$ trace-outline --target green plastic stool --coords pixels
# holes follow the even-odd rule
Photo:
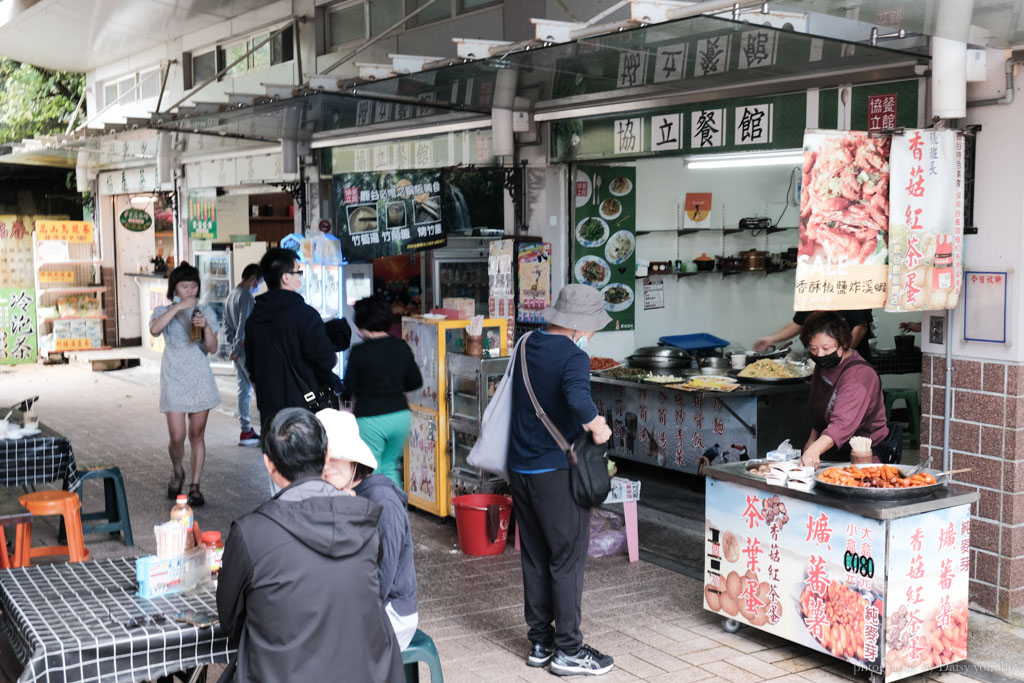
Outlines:
[[[83,534],[109,533],[115,535],[123,533],[125,546],[134,546],[124,482],[121,472],[117,466],[100,466],[91,468],[84,468],[79,471],[82,482],[91,479],[103,479],[105,506],[103,511],[82,514]],[[83,490],[80,485],[78,493],[81,499]],[[102,519],[102,523],[86,523]]]
[[[896,401],[903,400],[908,414],[908,424],[905,433],[905,438],[909,440],[912,447],[920,447],[920,427],[921,415],[918,391],[911,389],[887,389],[882,391],[887,420],[891,421],[893,405]]]
[[[443,678],[439,655],[432,639],[422,631],[418,629],[408,647],[401,652],[407,683],[418,683],[419,677],[418,662],[422,661],[428,664],[430,675],[430,683],[443,683]]]

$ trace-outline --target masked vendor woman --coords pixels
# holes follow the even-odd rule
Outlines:
[[[805,466],[816,466],[821,460],[834,461],[850,461],[849,439],[855,436],[871,437],[873,452],[884,443],[889,433],[887,425],[880,380],[877,373],[851,345],[851,332],[848,322],[836,312],[818,312],[808,317],[800,332],[800,340],[810,352],[815,367],[812,378],[809,401],[813,427],[803,451],[802,461]]]

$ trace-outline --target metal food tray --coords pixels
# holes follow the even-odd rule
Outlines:
[[[764,378],[752,377],[743,377],[739,375],[740,370],[730,370],[728,374],[737,378],[740,383],[749,384],[779,385],[796,384],[808,381],[814,373],[799,377],[768,377]]]
[[[941,487],[947,486],[948,480],[945,474],[938,470],[927,468],[922,470],[936,478],[936,484],[906,488],[879,488],[853,487],[833,484],[824,481],[819,477],[823,471],[830,467],[847,467],[853,463],[847,462],[829,462],[821,464],[819,469],[815,474],[816,485],[832,493],[848,498],[893,501],[922,497],[933,494]],[[899,469],[902,477],[909,471],[915,468],[911,465],[892,465]],[[861,468],[873,465],[856,465]]]
[[[757,480],[764,481],[766,480],[766,476],[751,474],[750,470],[761,465],[777,463],[782,461],[773,460],[765,458],[759,458],[757,459],[752,459],[744,462],[743,475]]]

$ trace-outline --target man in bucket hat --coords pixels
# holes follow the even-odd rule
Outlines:
[[[513,398],[508,465],[516,518],[519,525],[524,589],[525,618],[532,647],[527,657],[528,666],[547,667],[556,675],[603,674],[612,669],[613,659],[584,644],[580,629],[584,566],[588,551],[590,511],[576,504],[570,492],[568,459],[539,420],[524,383],[520,364],[526,362],[531,384],[540,405],[570,443],[584,431],[590,432],[595,443],[605,443],[612,435],[604,418],[600,416],[591,395],[589,356],[583,350],[597,330],[604,328],[611,320],[603,308],[603,298],[597,288],[575,284],[563,287],[554,306],[545,310],[546,327],[526,339],[518,353],[513,374]]]

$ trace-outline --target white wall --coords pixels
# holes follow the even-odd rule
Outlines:
[[[1013,104],[970,108],[965,123],[983,125],[977,139],[974,223],[979,227],[979,234],[964,236],[964,270],[1014,271],[1019,269],[1024,260],[1024,240],[1021,233],[1024,228],[1024,196],[1021,191],[1024,184],[1024,127],[1020,126],[1024,118],[1024,103],[1018,77]],[[1008,278],[1007,324],[1008,345],[963,341],[963,298],[954,313],[952,335],[954,356],[961,358],[1015,362],[1024,361],[1024,317],[1020,316],[1022,286],[1020,279],[1021,273],[1011,272]],[[930,353],[944,353],[944,346],[925,343],[922,348]],[[926,320],[929,315],[943,315],[939,312],[925,314]]]

